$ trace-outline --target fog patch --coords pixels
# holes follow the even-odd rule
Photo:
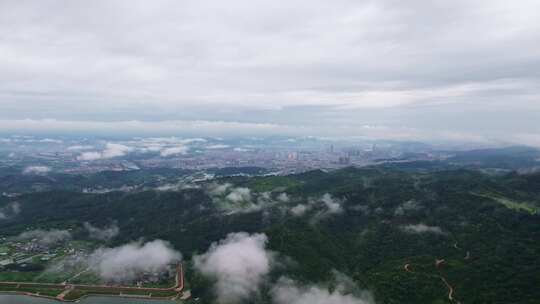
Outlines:
[[[328,193],[326,193],[321,196],[317,198],[309,198],[307,203],[302,204],[298,204],[289,210],[294,216],[302,216],[311,210],[318,210],[314,217],[314,221],[327,217],[331,215],[340,214],[344,212],[343,206],[344,200],[335,197]]]
[[[212,145],[206,146],[206,149],[214,150],[221,149],[226,149],[231,147],[229,145],[221,144],[214,144],[216,145]]]
[[[446,234],[440,227],[436,226],[429,226],[422,223],[418,223],[420,224],[412,224],[404,226],[400,226],[402,230],[408,233],[420,234],[425,233],[430,233],[443,235]]]
[[[155,240],[147,243],[135,242],[112,248],[102,248],[98,249],[91,254],[89,258],[89,267],[104,280],[110,282],[120,282],[133,281],[140,274],[146,272],[156,272],[167,271],[170,265],[181,260],[182,256],[178,251],[174,250],[168,242],[161,240]]]
[[[46,245],[51,245],[67,241],[71,239],[71,233],[66,230],[57,230],[59,229],[46,230],[36,229],[38,230],[27,231],[20,234],[16,239],[23,240],[31,240],[35,239],[39,244]]]
[[[394,214],[396,216],[402,216],[406,214],[408,214],[415,211],[421,210],[423,207],[420,203],[414,200],[409,200],[396,207]]]
[[[67,148],[68,151],[72,151],[89,150],[94,149],[94,146],[88,145],[74,145]]]
[[[290,209],[290,212],[295,216],[302,216],[308,211],[312,209],[312,205],[308,204],[299,204]]]
[[[88,222],[83,223],[84,227],[88,232],[89,233],[89,237],[94,239],[101,240],[109,240],[115,237],[119,234],[119,228],[115,222],[111,225],[107,227],[101,228],[96,227],[92,225]]]
[[[76,158],[81,161],[92,161],[96,160],[109,159],[117,157],[125,156],[134,149],[125,145],[113,143],[107,143],[104,150],[100,152],[96,151],[84,152]]]
[[[248,188],[243,187],[239,187],[237,188],[233,188],[231,192],[226,196],[226,199],[234,203],[247,202],[251,202],[252,198],[251,194],[251,190]]]
[[[202,255],[198,255],[193,258],[195,269],[205,276],[216,279],[215,291],[218,297],[218,302],[223,303],[234,303],[246,299],[258,293],[259,287],[269,272],[274,258],[274,254],[265,248],[268,240],[266,234],[254,234],[250,235],[241,231],[240,233],[231,233],[223,240],[217,243],[213,243],[207,252]]]
[[[351,207],[348,209],[355,211],[360,212],[365,215],[370,215],[371,213],[371,208],[367,205],[356,205]]]
[[[277,200],[281,202],[287,203],[291,200],[288,194],[284,192],[282,193],[281,193],[277,196]]]
[[[217,207],[228,214],[255,212],[268,209],[279,204],[284,204],[282,210],[288,210],[289,206],[285,206],[292,200],[286,193],[275,191],[256,192],[247,187],[236,187],[230,183],[219,184],[214,182],[205,186],[207,194],[210,196],[213,202]]]
[[[228,183],[222,184],[213,183],[208,186],[208,191],[211,196],[220,196],[225,194],[230,187],[232,187],[232,184]]]
[[[19,214],[21,210],[20,203],[16,202],[12,202],[1,208],[0,209],[0,220],[3,220],[8,219]]]
[[[213,183],[207,187],[207,193],[211,196],[212,200],[217,207],[225,211],[229,214],[238,213],[246,213],[258,211],[269,205],[269,197],[268,193],[253,193],[248,187],[233,187],[230,183],[218,184]]]
[[[343,211],[342,204],[342,200],[335,198],[331,195],[329,193],[325,193],[321,198],[320,200],[325,204],[328,213],[333,214],[342,213]]]
[[[165,157],[177,155],[183,155],[187,154],[188,150],[189,150],[188,147],[181,145],[177,145],[179,146],[164,148],[164,149],[160,151],[160,156]]]
[[[327,286],[309,285],[302,285],[291,279],[285,277],[278,280],[271,290],[272,301],[276,304],[371,304],[375,303],[371,292],[359,290],[355,283],[347,276],[334,270],[334,277],[335,285],[332,289]]]
[[[28,166],[23,170],[23,174],[32,174],[41,175],[49,173],[51,170],[51,168],[46,166]]]

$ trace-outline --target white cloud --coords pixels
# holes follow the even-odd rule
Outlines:
[[[93,151],[95,152],[85,152],[78,156],[77,159],[83,161],[90,161],[102,159],[102,153]]]
[[[21,208],[20,203],[16,202],[11,202],[5,206],[0,208],[0,220],[3,220],[8,219],[19,214],[21,210]]]
[[[105,159],[109,159],[117,157],[125,156],[125,155],[133,150],[132,148],[121,144],[113,143],[107,143],[104,150],[100,152],[93,151],[91,152],[84,152],[76,159],[83,161],[91,161]]]
[[[88,145],[73,145],[68,147],[67,150],[71,151],[86,150],[94,149],[94,146]]]
[[[206,146],[206,149],[225,149],[230,147],[229,145],[219,144],[214,144],[216,145],[212,145]]]
[[[290,279],[286,278],[281,278],[278,282],[272,289],[271,293],[273,299],[273,303],[278,304],[371,304],[375,303],[372,297],[369,293],[365,292],[360,295],[353,294],[346,291],[343,285],[338,284],[334,291],[329,291],[326,287],[310,285],[312,286],[302,286]]]
[[[88,222],[84,222],[83,226],[88,232],[90,237],[95,239],[102,240],[109,240],[115,237],[119,234],[119,227],[114,223],[111,225],[107,227],[101,228],[96,227],[92,225]]]
[[[233,185],[229,183],[221,184],[213,183],[208,186],[208,188],[209,194],[213,196],[220,196],[225,194],[231,186]]]
[[[299,204],[290,209],[290,211],[291,213],[296,216],[303,216],[307,211],[311,210],[312,206],[313,205],[303,204]]]
[[[169,243],[161,240],[156,240],[142,244],[139,242],[127,244],[118,247],[110,248],[101,248],[92,253],[89,259],[89,263],[92,270],[99,274],[101,278],[107,281],[121,282],[133,280],[139,274],[143,272],[157,272],[167,270],[171,263],[175,263],[181,259],[181,254],[173,249]]]
[[[270,197],[270,193],[265,192],[263,193],[253,193],[249,188],[243,187],[233,187],[233,185],[229,183],[222,184],[212,183],[207,186],[207,191],[213,201],[220,209],[225,211],[229,214],[238,213],[246,213],[258,211],[264,208],[272,205],[274,201]]]
[[[422,223],[418,223],[420,224],[413,224],[402,226],[401,227],[402,230],[409,233],[419,233],[417,234],[426,233],[441,234],[445,234],[445,233],[440,227],[436,226],[429,226]]]
[[[233,149],[233,151],[238,152],[248,152],[252,150],[240,147],[237,147]]]
[[[205,254],[193,257],[195,268],[204,275],[217,279],[215,290],[217,294],[218,303],[236,303],[248,298],[257,293],[261,284],[270,270],[273,259],[273,253],[265,249],[267,241],[266,235],[262,234],[233,233],[228,235],[226,239],[222,240],[218,243],[214,243]]]
[[[320,199],[325,205],[328,210],[328,213],[333,214],[343,213],[343,209],[341,205],[342,201],[335,198],[330,194],[329,193],[325,193]]]
[[[277,200],[281,201],[279,202],[283,202],[285,203],[290,202],[290,198],[288,194],[284,192],[282,193],[281,193],[277,196]]]
[[[164,157],[176,155],[183,155],[187,153],[189,149],[185,146],[174,146],[176,147],[172,147],[166,148],[160,151],[160,155]]]
[[[56,229],[46,230],[36,229],[38,230],[27,231],[22,233],[16,238],[26,240],[36,239],[40,243],[44,245],[50,245],[62,242],[71,239],[71,233],[66,230],[60,230]]]
[[[314,219],[316,221],[331,215],[340,214],[344,212],[342,205],[344,201],[335,197],[328,193],[326,193],[321,196],[317,198],[309,198],[307,203],[298,204],[289,210],[294,216],[303,216],[307,212],[313,209],[320,209],[315,216]]]
[[[249,188],[241,187],[236,187],[238,188],[233,188],[232,190],[225,198],[230,201],[234,203],[248,202],[252,202],[252,197],[251,192]]]
[[[396,207],[396,208],[394,212],[394,215],[398,216],[402,216],[408,213],[409,213],[422,209],[422,205],[414,200],[409,200]]]
[[[51,170],[51,168],[46,166],[27,166],[23,171],[24,174],[45,174],[50,172]]]
[[[62,144],[63,142],[63,141],[58,139],[44,138],[45,139],[37,140],[37,142],[43,143],[47,143]]]

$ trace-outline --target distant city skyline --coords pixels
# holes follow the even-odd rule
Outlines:
[[[95,134],[221,136],[314,136],[435,142],[472,142],[484,144],[521,144],[540,146],[540,28],[538,1],[455,1],[449,2],[401,1],[301,1],[279,3],[272,1],[101,1],[83,2],[61,1],[0,1],[0,134]]]

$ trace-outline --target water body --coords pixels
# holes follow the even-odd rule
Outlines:
[[[89,296],[76,303],[83,304],[172,304],[177,302],[165,300],[158,300],[136,299],[116,297]],[[59,301],[53,300],[20,295],[16,295],[0,294],[0,304],[58,304],[65,303]]]

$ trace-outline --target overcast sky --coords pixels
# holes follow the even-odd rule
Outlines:
[[[155,1],[46,1],[0,0],[0,132],[100,130],[167,133],[199,132],[203,135],[244,134],[270,134],[373,137],[378,138],[431,140],[498,141],[540,144],[540,1],[475,0],[429,1],[290,0],[286,1]]]

